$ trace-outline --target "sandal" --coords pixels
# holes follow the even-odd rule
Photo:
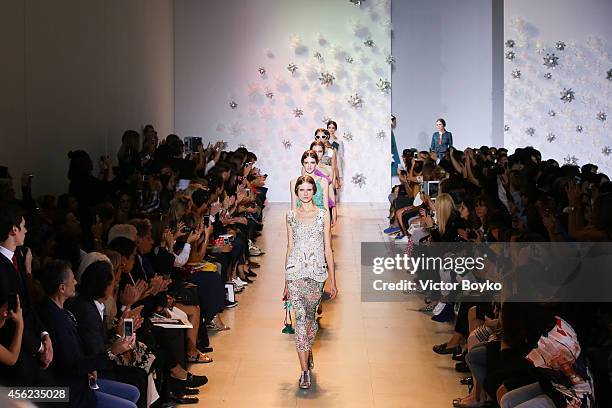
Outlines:
[[[205,326],[209,329],[217,331],[223,331],[230,330],[230,327],[226,325],[221,325],[213,323],[210,323]]]
[[[197,356],[192,356],[188,355],[186,360],[190,363],[209,363],[213,362],[213,359],[209,356],[205,354],[198,352]]]

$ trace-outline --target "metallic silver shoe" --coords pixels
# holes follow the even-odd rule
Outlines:
[[[314,368],[314,362],[312,350],[310,350],[308,360],[308,364],[309,370],[313,370]]]
[[[309,389],[311,385],[311,380],[310,371],[303,371],[301,377],[300,376],[299,387],[301,389]]]

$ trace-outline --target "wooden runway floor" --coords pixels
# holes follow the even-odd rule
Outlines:
[[[293,335],[282,334],[284,312],[282,308],[283,270],[286,249],[285,204],[271,204],[266,207],[264,232],[257,244],[266,254],[255,259],[262,264],[255,282],[238,296],[239,306],[221,315],[231,331],[211,333],[214,363],[191,366],[191,372],[209,376],[209,383],[201,389],[200,406],[205,407],[422,407],[451,407],[453,398],[466,395],[468,388],[459,384],[460,375],[454,371],[454,363],[449,356],[438,356],[431,351],[432,346],[448,340],[453,326],[432,322],[429,315],[417,312],[424,302],[414,299],[406,302],[362,303],[360,293],[360,242],[380,242],[383,238],[382,231],[386,226],[387,207],[383,205],[353,204],[341,205],[339,223],[333,231],[333,242],[339,296],[333,301],[324,303],[324,312],[314,349],[315,366],[312,389],[300,391],[297,386],[300,373]]]

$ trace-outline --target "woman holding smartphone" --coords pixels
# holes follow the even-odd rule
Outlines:
[[[295,311],[296,326],[295,331],[296,348],[301,368],[301,374],[298,386],[302,389],[309,389],[311,384],[311,370],[315,367],[312,352],[312,346],[317,333],[316,310],[321,300],[326,278],[330,278],[330,300],[337,296],[333,256],[331,245],[330,217],[327,211],[316,206],[313,199],[317,191],[316,181],[309,175],[299,176],[294,185],[294,192],[301,204],[294,209],[290,209],[286,215],[288,243],[286,255],[285,282],[283,299],[290,298]]]

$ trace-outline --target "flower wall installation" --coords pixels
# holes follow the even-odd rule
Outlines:
[[[258,1],[249,2],[224,2],[225,16],[211,16],[204,2],[190,2],[177,8],[192,25],[181,28],[176,41],[192,43],[193,47],[177,49],[177,104],[176,131],[192,135],[226,140],[231,150],[244,143],[257,154],[259,167],[268,174],[268,199],[272,202],[287,202],[289,180],[300,174],[300,157],[313,140],[314,130],[325,126],[329,119],[338,124],[337,136],[344,149],[344,183],[341,197],[344,202],[386,202],[390,181],[388,157],[390,150],[389,137],[378,139],[376,134],[390,135],[391,71],[394,61],[391,54],[390,9],[388,0],[361,0],[359,8],[348,1],[311,0],[307,1]],[[242,25],[239,30],[224,30],[222,41],[213,27],[230,26],[246,16],[273,17],[275,22],[262,30],[255,20]],[[358,183],[351,183],[354,174],[362,174]],[[186,18],[196,14],[200,19]]]
[[[599,165],[599,170],[612,175],[612,157],[604,152],[612,143],[612,136],[607,128],[607,113],[612,107],[612,55],[609,51],[610,45],[595,37],[554,39],[545,39],[543,29],[519,17],[510,17],[510,24],[506,26],[504,100],[505,146],[510,150],[530,144],[541,151],[543,157],[555,158],[560,164],[585,164],[590,162]],[[524,129],[524,132],[509,132],[510,128]],[[510,51],[515,58],[507,58]]]

